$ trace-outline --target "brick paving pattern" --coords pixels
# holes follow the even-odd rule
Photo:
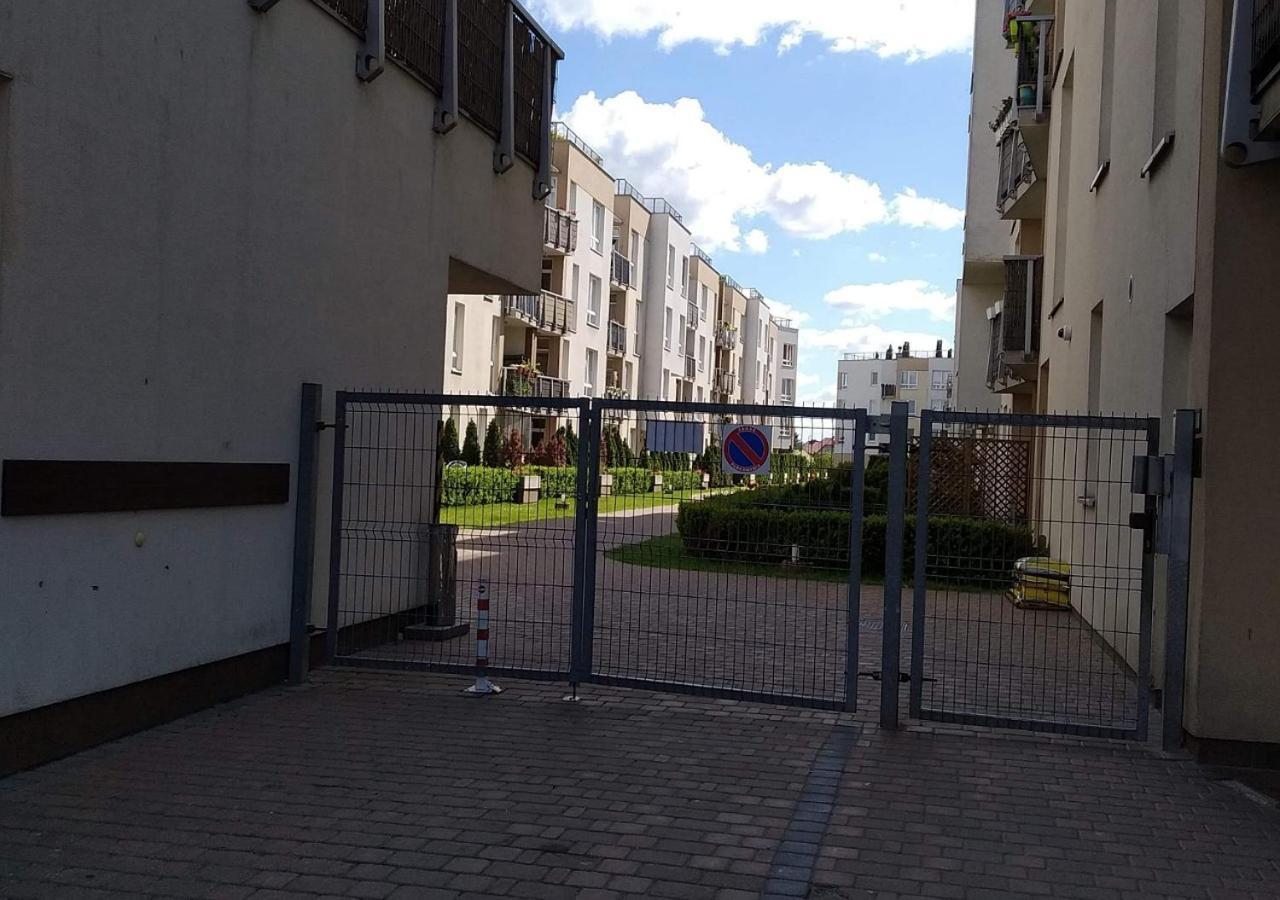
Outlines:
[[[1167,759],[1142,745],[942,727],[881,731],[867,717],[590,686],[579,703],[563,702],[561,686],[509,681],[501,698],[464,698],[458,676],[321,670],[302,688],[276,688],[0,782],[0,897],[461,898],[744,898],[762,896],[861,897],[1280,897],[1280,815],[1186,761]]]

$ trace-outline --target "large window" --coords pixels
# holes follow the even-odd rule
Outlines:
[[[681,293],[682,297],[689,298],[689,258],[685,256],[681,258]]]
[[[664,321],[664,348],[669,351],[672,346],[673,316],[673,310],[668,306],[665,310]]]
[[[571,286],[572,294],[570,298],[576,303],[580,301],[580,288],[581,270],[579,265],[575,264],[572,268],[572,277]]]
[[[597,373],[598,359],[598,352],[593,349],[587,349],[583,391],[584,396],[589,397],[595,396],[595,389]]]
[[[950,378],[949,373],[944,370],[934,370],[931,374],[931,389],[937,391],[946,390]]]
[[[686,349],[685,345],[687,325],[687,321],[685,316],[681,315],[679,319],[679,329],[677,333],[677,345],[679,355],[684,355]]]
[[[602,280],[592,274],[589,278],[589,294],[586,320],[588,325],[594,327],[600,327],[600,323],[602,296]]]
[[[705,322],[707,319],[709,300],[709,288],[705,285],[701,285],[700,316],[700,320]]]
[[[706,344],[706,338],[703,336],[699,336],[698,341],[698,370],[702,372],[705,368]]]
[[[783,347],[782,366],[792,368],[795,366],[796,351],[796,345],[789,343],[784,343]]]
[[[919,385],[919,371],[911,370],[913,371],[903,371],[899,373],[899,384],[902,389],[907,390],[917,389]]]
[[[781,396],[783,401],[793,401],[795,393],[795,383],[794,379],[787,378],[782,380],[782,385]]]
[[[464,359],[465,335],[465,304],[457,301],[454,306],[454,317],[451,362],[451,368],[454,373],[461,374]]]
[[[597,201],[593,201],[592,210],[592,222],[591,249],[598,253],[603,253],[603,245],[605,229],[605,207]]]
[[[667,280],[667,285],[668,289],[673,289],[675,284],[676,251],[674,245],[669,245]]]

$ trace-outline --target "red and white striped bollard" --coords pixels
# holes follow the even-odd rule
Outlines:
[[[481,696],[502,693],[502,688],[487,678],[490,613],[489,588],[487,580],[477,580],[475,588],[476,623],[476,676],[475,683],[464,691],[475,696]]]

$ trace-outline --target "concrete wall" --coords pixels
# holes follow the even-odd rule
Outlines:
[[[492,141],[466,122],[444,139],[431,132],[431,94],[392,65],[374,84],[362,85],[352,75],[357,39],[311,2],[286,2],[262,17],[240,1],[0,5],[0,58],[16,77],[0,95],[0,457],[296,462],[299,383],[310,379],[334,388],[360,386],[441,389],[447,292],[534,292],[539,284],[541,207],[531,196],[533,172],[524,162],[502,177],[491,172]],[[293,518],[292,506],[0,520],[0,716],[282,642],[287,638]],[[321,515],[316,572],[327,570],[326,516]],[[332,431],[322,440],[327,467]]]

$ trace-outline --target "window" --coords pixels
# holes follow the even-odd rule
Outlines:
[[[899,384],[902,389],[907,390],[917,389],[919,385],[919,371],[903,371],[899,373]]]
[[[672,346],[673,316],[673,310],[668,306],[665,310],[664,335],[664,348],[669,351]]]
[[[503,320],[500,316],[495,316],[491,320],[490,369],[490,376],[491,388],[496,388],[499,382],[502,358]]]
[[[703,336],[699,336],[698,341],[698,370],[702,372],[705,368],[706,344],[706,338]]]
[[[684,355],[685,351],[685,338],[687,327],[685,315],[681,315],[679,319],[679,330],[677,334],[677,345],[679,355]]]
[[[783,350],[782,364],[784,367],[793,368],[795,364],[796,349],[796,345],[788,343],[784,343]]]
[[[701,288],[700,315],[700,320],[704,322],[707,320],[709,294],[709,290],[706,285],[702,285]]]
[[[580,279],[581,273],[580,266],[575,264],[572,269],[572,278],[571,287],[572,293],[570,299],[576,303],[580,301]]]
[[[908,415],[916,415],[917,411],[917,401],[913,400],[908,400]]]
[[[849,372],[839,372],[839,378],[838,385],[840,389],[847,389],[849,385]]]
[[[681,293],[682,297],[689,298],[689,259],[686,255],[681,258]]]
[[[870,374],[870,383],[873,387],[879,383],[878,372],[873,370]]]
[[[593,199],[592,212],[591,250],[602,255],[605,226],[605,209],[603,205]]]
[[[931,389],[937,391],[946,390],[949,378],[948,373],[944,370],[934,370],[931,374]]]
[[[836,399],[836,409],[846,409],[846,404],[845,400],[841,399]]]
[[[637,300],[636,309],[636,322],[634,330],[634,351],[637,356],[641,355],[644,330],[645,317],[643,300]]]
[[[793,399],[795,391],[794,386],[795,384],[794,379],[787,378],[782,380],[782,390],[781,392],[783,401],[788,401]]]
[[[934,400],[930,402],[930,409],[936,411],[944,411],[946,408],[946,404],[944,400]]]
[[[639,233],[635,230],[631,230],[630,259],[633,269],[638,269],[640,253],[640,238]]]
[[[593,349],[586,349],[586,363],[584,375],[584,381],[583,394],[587,397],[593,397],[595,394],[595,388],[598,360],[598,352]]]
[[[602,280],[592,274],[589,278],[589,297],[586,321],[588,325],[596,328],[600,327],[601,302],[602,294]]]
[[[465,305],[461,302],[456,302],[454,306],[454,319],[451,360],[451,368],[454,373],[461,374],[462,370],[465,342]]]
[[[569,211],[580,219],[581,217],[581,212],[579,208],[579,188],[576,183],[570,182]]]
[[[669,245],[668,261],[667,284],[668,289],[673,289],[675,282],[676,251],[674,245]]]
[[[699,403],[703,402],[704,398],[704,391],[703,387],[699,386],[696,389],[696,399]]]
[[[664,369],[662,372],[661,399],[665,400],[669,399],[670,370]]]
[[[624,365],[624,381],[623,388],[629,395],[632,389],[633,377],[633,364],[627,361]]]

